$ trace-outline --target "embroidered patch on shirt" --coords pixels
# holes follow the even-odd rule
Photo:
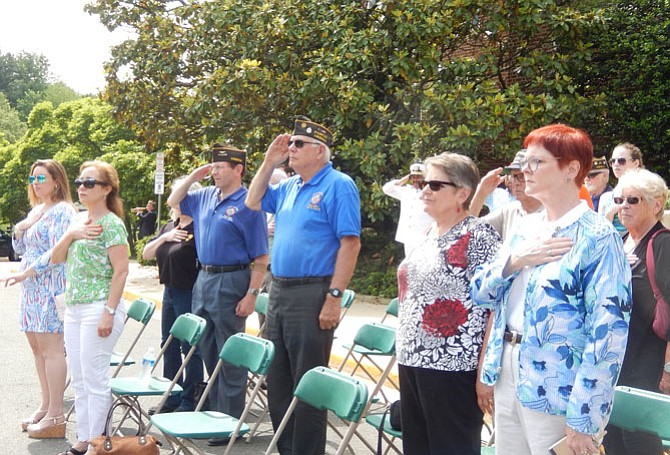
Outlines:
[[[323,193],[321,192],[317,192],[312,195],[312,197],[311,195],[310,202],[307,207],[308,209],[320,211],[321,210],[320,205],[319,205],[323,198]]]
[[[227,206],[225,213],[224,218],[230,221],[232,221],[232,217],[237,213],[238,209],[236,206],[229,206],[228,208]]]

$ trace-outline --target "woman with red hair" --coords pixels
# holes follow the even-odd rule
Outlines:
[[[540,200],[545,208],[544,212],[527,216],[504,245],[496,260],[479,270],[473,282],[473,298],[477,304],[494,309],[495,314],[482,367],[482,382],[494,386],[496,434],[496,454],[501,455],[546,455],[550,446],[565,436],[572,452],[581,455],[598,453],[599,438],[608,421],[616,382],[619,374],[626,346],[631,298],[631,274],[620,237],[608,221],[591,210],[579,197],[580,188],[592,162],[592,144],[586,132],[557,123],[534,130],[525,139],[526,157],[522,165],[526,183],[526,194]]]

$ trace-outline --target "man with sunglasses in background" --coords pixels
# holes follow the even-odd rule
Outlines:
[[[606,157],[594,157],[593,158],[591,170],[587,175],[584,183],[590,194],[594,209],[597,213],[601,195],[613,189],[609,184],[609,169]]]
[[[242,183],[246,163],[246,152],[230,146],[214,144],[212,148],[212,163],[201,166],[193,171],[174,188],[168,199],[168,205],[180,207],[181,213],[193,219],[195,241],[199,264],[199,272],[193,288],[192,312],[207,321],[207,329],[199,345],[203,359],[209,375],[213,373],[221,349],[228,338],[245,330],[246,317],[254,311],[255,303],[268,263],[268,241],[265,213],[248,209],[244,203],[248,191]],[[225,365],[210,393],[210,408],[239,418],[244,408],[247,370],[229,365]],[[210,176],[214,185],[190,192],[191,185]],[[213,438],[208,441],[209,446],[225,445],[229,438]]]
[[[275,214],[276,225],[272,253],[272,282],[267,313],[265,335],[275,345],[275,358],[270,368],[267,381],[271,419],[276,431],[291,401],[294,390],[304,373],[315,367],[328,365],[334,332],[339,322],[341,299],[355,268],[360,247],[360,198],[355,184],[349,176],[333,168],[330,158],[333,135],[327,128],[304,118],[297,118],[292,135],[284,134],[278,135],[268,148],[263,162],[251,184],[246,202],[249,208]],[[304,404],[299,404],[278,442],[277,447],[281,455],[321,455],[325,453],[327,413]],[[268,185],[274,168],[287,159],[297,174],[273,187]]]
[[[135,207],[131,209],[131,212],[136,213],[139,218],[138,223],[139,227],[138,240],[148,236],[153,235],[156,229],[157,213],[155,210],[155,204],[153,200],[149,200],[146,205],[146,207]]]
[[[393,179],[383,185],[382,190],[385,194],[400,201],[400,214],[395,239],[398,242],[404,245],[405,257],[408,256],[416,244],[422,240],[433,220],[424,210],[424,205],[420,198],[424,183],[424,169],[423,164],[418,162],[410,165],[410,173],[399,179]]]

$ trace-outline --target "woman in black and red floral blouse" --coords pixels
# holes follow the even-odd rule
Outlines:
[[[405,455],[479,454],[483,414],[478,405],[476,388],[478,363],[489,312],[474,307],[470,298],[470,281],[477,267],[493,259],[500,245],[500,236],[490,224],[469,214],[468,208],[479,179],[478,169],[469,157],[453,153],[443,153],[425,160],[427,172],[422,197],[426,211],[435,222],[427,233],[423,242],[417,246],[401,264],[398,270],[400,324],[397,338],[404,451]]]

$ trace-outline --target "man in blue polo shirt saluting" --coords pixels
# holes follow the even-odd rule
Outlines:
[[[193,218],[194,236],[200,264],[198,276],[193,289],[192,312],[207,320],[207,330],[199,346],[208,372],[211,376],[218,359],[218,355],[227,338],[245,330],[246,317],[254,311],[256,297],[268,264],[268,242],[265,215],[261,212],[251,210],[244,205],[247,190],[241,182],[246,165],[246,151],[214,143],[212,150],[212,164],[207,164],[196,169],[174,189],[168,200],[169,205],[179,205],[182,213]],[[213,409],[238,417],[243,412],[247,374],[245,369],[225,365],[210,395]],[[190,185],[208,176],[210,172],[214,185],[188,193]],[[209,440],[209,445],[221,445],[228,441],[215,438]]]
[[[246,201],[248,208],[274,213],[276,222],[271,267],[273,276],[267,313],[266,336],[275,344],[275,358],[268,375],[269,408],[275,431],[291,401],[294,390],[304,373],[315,367],[328,365],[334,331],[339,321],[342,292],[347,286],[355,268],[360,247],[360,200],[358,190],[350,177],[334,169],[329,159],[333,135],[327,128],[306,119],[297,119],[293,134],[280,134],[268,148],[263,162],[252,182]],[[327,413],[304,404],[299,405],[277,444],[281,455],[321,455],[325,453]],[[297,175],[272,186],[268,185],[273,169],[287,159]]]

